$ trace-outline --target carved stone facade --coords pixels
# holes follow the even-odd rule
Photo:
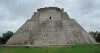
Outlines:
[[[39,46],[56,45],[62,45],[77,44],[92,44],[96,43],[94,39],[77,23],[74,19],[70,19],[70,18],[67,13],[63,11],[64,10],[56,7],[44,7],[46,8],[41,8],[36,11],[38,12],[35,12],[31,19],[27,20],[27,22],[19,28],[17,32],[10,38],[6,44],[9,45],[28,45]]]

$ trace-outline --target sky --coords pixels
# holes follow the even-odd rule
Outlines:
[[[64,8],[64,11],[67,12],[71,19],[75,19],[86,31],[100,31],[100,0],[0,0],[0,34],[1,36],[3,32],[4,33],[8,31],[11,31],[16,32],[25,22],[26,21],[28,20],[26,19],[30,19],[34,13],[35,12],[36,12],[38,8],[51,7],[55,7]]]

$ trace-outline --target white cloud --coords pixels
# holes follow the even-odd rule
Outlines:
[[[45,0],[45,2],[44,0],[42,4],[41,2],[41,7],[48,7],[49,6],[50,7],[54,7],[55,5],[55,0]]]

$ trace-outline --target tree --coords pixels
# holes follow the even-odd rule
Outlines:
[[[96,41],[100,43],[100,33],[99,31],[96,37]]]
[[[8,40],[10,37],[11,39],[11,37],[14,33],[11,31],[7,31],[7,32],[2,34],[2,38],[1,36],[0,39],[1,44],[5,44]]]
[[[91,32],[88,33],[93,36],[96,41],[100,43],[100,32],[96,31],[96,32],[91,31]]]
[[[0,44],[2,44],[3,40],[1,36],[0,39]]]

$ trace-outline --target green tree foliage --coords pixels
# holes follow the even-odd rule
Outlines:
[[[91,32],[88,33],[93,36],[96,41],[100,43],[100,32],[96,31],[96,32],[91,31]]]
[[[0,44],[2,44],[3,40],[2,36],[1,38],[0,36]]]
[[[7,31],[7,32],[2,34],[2,37],[0,37],[0,44],[5,44],[8,40],[14,33],[11,31]]]

